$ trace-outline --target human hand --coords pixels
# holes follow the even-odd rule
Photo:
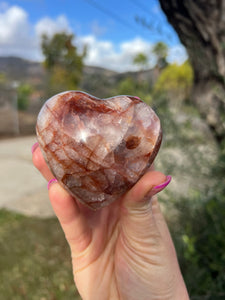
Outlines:
[[[155,194],[164,188],[171,179],[160,172],[150,171],[143,176],[130,191],[117,201],[97,211],[93,211],[83,205],[71,196],[53,179],[54,177],[47,166],[39,148],[36,144],[33,154],[33,163],[46,179],[51,182],[49,186],[49,197],[63,230],[71,250],[74,280],[77,288],[83,300],[119,300],[151,300],[155,299],[166,300],[184,300],[189,299],[187,291],[182,277],[173,243],[166,223],[162,214]]]

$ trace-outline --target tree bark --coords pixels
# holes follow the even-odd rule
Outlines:
[[[166,15],[169,22],[174,28],[178,34],[179,38],[186,48],[192,65],[194,70],[194,82],[192,98],[200,112],[205,119],[212,130],[219,144],[225,141],[225,1],[221,0],[159,0],[162,9]]]

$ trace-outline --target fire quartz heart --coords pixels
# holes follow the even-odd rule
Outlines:
[[[54,96],[45,102],[38,116],[36,129],[38,141],[46,162],[54,175],[62,186],[73,196],[84,204],[93,209],[98,209],[107,205],[117,199],[132,187],[151,165],[159,149],[162,137],[160,121],[154,111],[137,97],[129,96],[118,96],[106,99],[99,99],[83,92],[77,91],[69,91]]]

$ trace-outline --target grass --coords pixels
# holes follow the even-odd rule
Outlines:
[[[0,300],[18,300],[22,299],[37,300],[57,300],[64,299],[68,300],[72,299],[76,300],[80,299],[73,282],[71,265],[70,252],[61,229],[56,218],[42,219],[27,217],[0,209]]]

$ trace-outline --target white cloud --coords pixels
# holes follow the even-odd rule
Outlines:
[[[4,12],[0,13],[0,41],[1,45],[8,44],[14,44],[15,40],[16,40],[21,43],[21,39],[26,39],[29,35],[28,29],[29,27],[28,20],[26,12],[19,7],[15,6],[13,6],[9,8]]]
[[[88,48],[88,52],[85,61],[86,64],[91,65],[98,66],[111,69],[116,71],[120,71],[137,70],[137,66],[133,65],[133,59],[137,53],[141,52],[146,54],[149,58],[149,66],[151,66],[153,61],[150,55],[152,45],[148,42],[140,38],[135,38],[132,40],[124,42],[119,45],[118,49],[114,46],[112,42],[108,41],[104,41],[98,40],[93,36],[92,35],[79,38],[80,43],[86,44]]]
[[[44,34],[46,34],[49,36],[53,36],[55,33],[64,31],[65,32],[72,32],[71,27],[70,29],[69,23],[67,19],[64,15],[60,15],[54,20],[48,17],[46,17],[40,20],[35,26],[35,31],[38,37],[40,37]]]
[[[98,66],[110,69],[121,72],[126,71],[134,71],[139,68],[133,64],[133,59],[135,55],[141,52],[145,54],[149,58],[148,63],[148,67],[153,67],[156,61],[156,57],[151,53],[152,48],[152,44],[147,41],[143,39],[138,37],[128,41],[121,43],[117,50],[113,43],[109,41],[105,41],[99,40],[93,35],[87,35],[89,36],[79,37],[77,40],[79,44],[87,45],[88,49],[87,57],[85,59],[85,63],[88,65]],[[173,63],[182,64],[187,58],[187,54],[185,48],[181,45],[177,45],[169,49],[168,58],[168,62]]]
[[[18,6],[14,6],[8,7],[5,5],[0,11],[0,56],[9,56],[11,55],[33,60],[37,60],[39,61],[43,59],[42,53],[40,48],[41,36],[44,32],[45,33],[51,36],[55,33],[64,31],[71,32],[68,21],[65,16],[61,15],[54,20],[46,17],[47,18],[40,19],[38,23],[33,26],[29,23],[28,18],[27,12]]]
[[[1,13],[0,11],[0,55],[15,55],[28,58],[29,59],[34,58],[32,59],[36,59],[39,57],[38,42],[33,38],[32,27],[29,23],[27,13],[21,8],[17,6],[6,7]]]
[[[54,19],[47,17],[40,19],[36,24],[32,25],[29,21],[26,11],[18,6],[12,6],[10,7],[5,4],[0,7],[0,56],[7,56],[12,55],[39,61],[43,59],[40,47],[41,35],[45,33],[51,36],[55,33],[64,31],[72,33],[72,30],[66,16],[62,15]],[[139,37],[123,42],[116,47],[111,41],[100,40],[96,35],[92,34],[91,35],[80,37],[76,37],[76,41],[80,50],[82,44],[88,45],[88,51],[87,56],[85,59],[85,63],[89,65],[99,66],[121,72],[131,70],[136,70],[138,66],[134,66],[133,61],[134,56],[140,52],[145,53],[149,58],[149,68],[155,63],[155,57],[151,53],[152,44],[151,43]],[[170,62],[182,63],[187,57],[184,47],[178,45],[170,49],[168,58]]]
[[[188,56],[188,55],[184,46],[180,45],[175,45],[177,46],[174,46],[169,49],[168,58],[168,62],[170,63],[174,63],[181,64],[185,62],[187,60]]]

